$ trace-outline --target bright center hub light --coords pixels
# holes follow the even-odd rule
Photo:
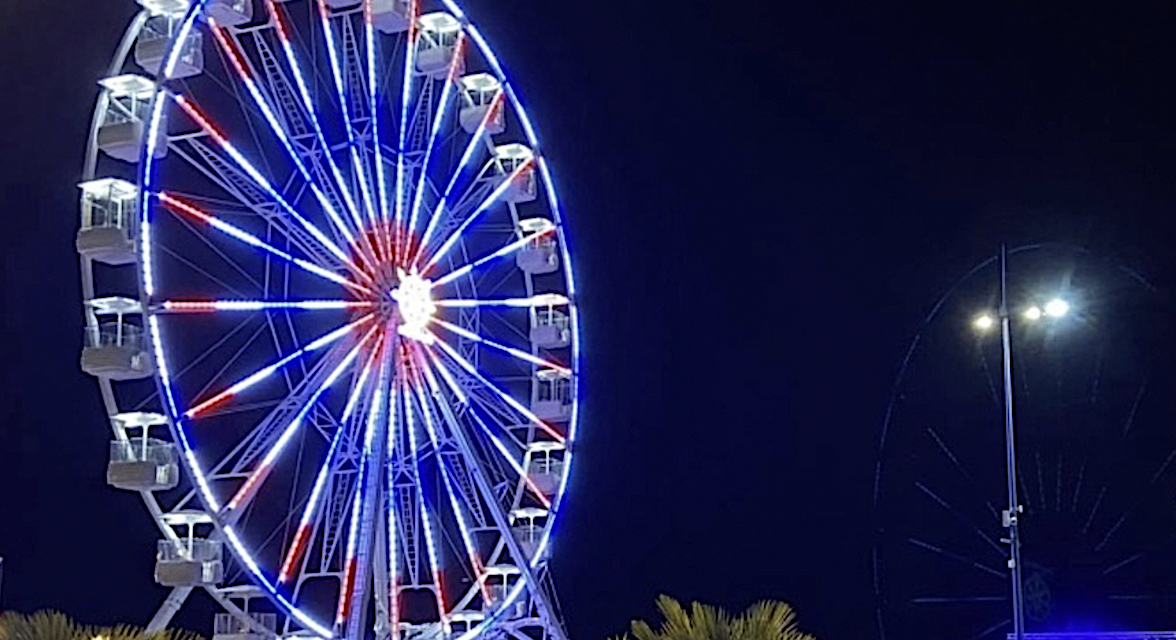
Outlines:
[[[431,345],[434,339],[427,327],[436,311],[436,306],[431,297],[432,283],[415,272],[408,273],[399,268],[399,286],[390,293],[391,298],[397,302],[400,322],[398,329],[400,335]]]

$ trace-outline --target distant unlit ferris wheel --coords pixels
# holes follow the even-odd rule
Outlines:
[[[194,588],[204,588],[235,617],[218,620],[217,633],[295,633],[326,637],[470,637],[487,633],[566,638],[547,568],[553,524],[563,502],[578,414],[579,349],[574,285],[559,202],[536,135],[514,89],[482,36],[452,0],[138,0],[141,7],[116,54],[95,111],[82,188],[82,227],[78,234],[87,316],[82,368],[98,378],[114,430],[108,482],[141,493],[162,532],[154,577],[174,591],[153,624],[163,625]],[[265,596],[268,606],[248,611],[253,596]]]
[[[1170,427],[1176,412],[1176,368],[1171,341],[1172,304],[1133,271],[1072,247],[1034,246],[1010,252],[1009,282],[1018,467],[1026,619],[1029,632],[1118,632],[1174,629],[1172,576],[1176,575],[1176,432]],[[998,283],[996,261],[991,259],[963,278],[935,305],[911,345],[897,379],[882,430],[875,487],[874,571],[879,635],[888,639],[933,635],[946,639],[1003,638],[1011,629],[1009,552],[1001,520],[1005,483],[1000,339],[973,331],[975,314],[993,308]],[[1071,300],[1073,310],[1056,322],[1030,310],[1058,293]],[[1124,634],[1114,638],[1160,637]]]

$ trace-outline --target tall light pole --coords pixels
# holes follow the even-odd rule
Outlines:
[[[1018,640],[1024,640],[1024,613],[1022,567],[1020,555],[1019,516],[1022,510],[1018,500],[1013,407],[1013,395],[1011,357],[1011,321],[1007,299],[1007,251],[1002,245],[1000,265],[1000,315],[1002,344],[1005,409],[1005,436],[1008,507],[1002,514],[1003,525],[1008,529],[1010,552],[1008,564],[1011,571],[1014,637]]]
[[[1007,297],[1007,251],[1002,245],[1000,257],[1000,303],[997,315],[1001,330],[1003,366],[1005,446],[1008,508],[1002,511],[1002,524],[1008,531],[1009,556],[1007,564],[1010,571],[1013,615],[1014,639],[1024,640],[1025,636],[1022,566],[1020,548],[1020,525],[1019,516],[1023,510],[1018,501],[1013,403],[1011,323],[1012,318]],[[1069,312],[1069,304],[1060,298],[1053,298],[1043,308],[1035,305],[1027,308],[1024,313],[1026,320],[1037,321],[1045,317],[1060,318]],[[995,323],[991,315],[985,314],[978,317],[974,323],[976,328],[982,331],[992,328]]]

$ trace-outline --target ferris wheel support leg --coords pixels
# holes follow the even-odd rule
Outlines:
[[[525,560],[527,556],[523,554],[517,540],[512,536],[509,521],[484,474],[460,425],[449,406],[439,395],[439,391],[433,386],[431,393],[451,431],[453,439],[462,455],[470,466],[471,475],[488,503],[489,510],[499,529],[504,532],[504,541],[512,556],[519,559],[518,565],[527,583],[527,587],[539,610],[542,618],[547,622],[546,635],[553,640],[569,640],[549,596],[538,579],[538,572]]]
[[[376,639],[387,638],[391,636],[391,615],[388,596],[393,588],[389,580],[387,564],[386,536],[384,532],[387,525],[384,514],[387,510],[382,508],[377,511],[377,519],[375,533],[376,538],[372,556],[373,578],[372,585],[375,604],[375,613],[374,630]],[[382,497],[382,500],[391,499]]]
[[[175,614],[176,614],[193,591],[193,587],[175,587],[161,605],[145,629],[148,634],[164,630],[170,623]]]

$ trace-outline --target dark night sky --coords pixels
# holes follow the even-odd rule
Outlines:
[[[1057,240],[1083,244],[1144,271],[1165,291],[1176,287],[1176,261],[1171,256],[1176,163],[1175,3],[1138,1],[1101,9],[1073,3],[710,2],[653,0],[620,4],[468,0],[465,8],[484,30],[522,88],[562,187],[584,297],[587,397],[583,436],[553,565],[572,638],[594,640],[623,631],[631,618],[649,616],[659,592],[741,608],[759,597],[795,602],[805,625],[826,638],[873,637],[870,501],[877,437],[888,393],[907,342],[939,292],[1000,244]],[[7,558],[3,604],[14,609],[61,608],[86,621],[146,621],[165,591],[151,582],[152,524],[135,497],[106,488],[102,479],[107,431],[96,385],[77,368],[82,319],[74,235],[82,153],[97,81],[134,6],[132,0],[0,3],[0,86],[6,87],[0,131],[0,190],[3,195],[0,444],[0,554]],[[181,622],[202,627],[208,619],[190,615]]]

